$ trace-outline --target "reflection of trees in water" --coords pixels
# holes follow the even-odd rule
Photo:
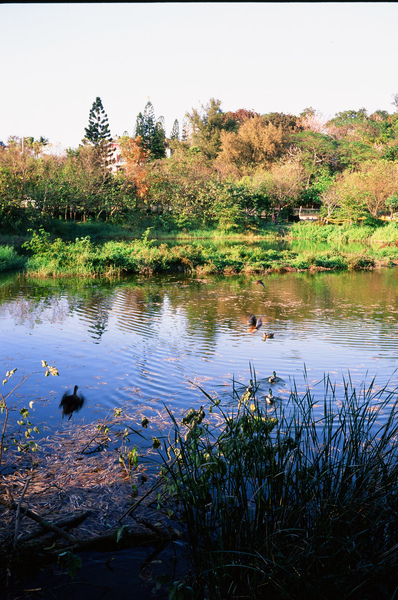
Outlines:
[[[271,274],[264,277],[265,289],[253,285],[253,276],[241,277],[172,278],[159,276],[145,280],[134,278],[116,281],[100,280],[41,280],[17,276],[0,286],[0,312],[11,315],[17,324],[24,323],[32,327],[41,322],[62,323],[71,315],[75,314],[86,323],[89,336],[98,341],[107,329],[112,314],[117,328],[136,331],[144,328],[169,327],[183,330],[186,339],[199,333],[202,341],[210,345],[214,344],[221,321],[224,330],[234,330],[238,323],[246,323],[246,314],[263,315],[268,321],[293,319],[297,323],[312,319],[315,313],[324,314],[329,310],[333,312],[333,319],[343,318],[356,320],[365,313],[368,319],[380,320],[398,311],[398,286],[395,268],[369,272],[338,272]]]

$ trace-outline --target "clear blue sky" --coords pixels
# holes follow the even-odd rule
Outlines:
[[[223,110],[252,109],[262,114],[274,111],[297,114],[310,105],[326,118],[332,118],[339,111],[364,107],[370,112],[380,109],[393,113],[392,97],[398,90],[398,2],[315,3],[238,3],[178,3],[0,4],[0,140],[5,142],[10,135],[38,137],[42,135],[65,147],[77,147],[83,136],[92,102],[99,96],[108,115],[112,135],[133,134],[137,114],[143,110],[148,99],[152,102],[157,117],[164,116],[168,136],[176,117],[181,124],[185,113],[206,104],[212,97],[221,100]]]

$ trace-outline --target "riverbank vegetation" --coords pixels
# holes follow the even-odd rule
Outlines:
[[[390,381],[382,389],[374,380],[355,388],[349,379],[338,386],[327,378],[299,394],[293,385],[288,400],[282,402],[275,392],[267,404],[265,392],[277,385],[253,374],[248,387],[235,383],[223,397],[209,395],[203,388],[203,405],[178,416],[165,409],[155,420],[142,414],[129,415],[120,409],[96,424],[68,425],[43,440],[34,424],[34,407],[14,407],[10,396],[24,384],[24,377],[5,395],[0,395],[3,420],[0,457],[2,532],[2,575],[9,591],[30,572],[26,564],[36,567],[57,563],[59,569],[77,580],[84,550],[119,550],[143,545],[156,547],[156,557],[177,540],[188,566],[177,581],[164,573],[160,580],[170,586],[170,598],[215,600],[225,598],[330,599],[336,596],[361,600],[376,598],[391,600],[398,589],[397,568],[397,491],[398,477],[396,439],[398,434],[397,389]],[[314,408],[319,401],[324,406],[321,420],[315,419]],[[8,417],[13,410],[19,410],[18,430]],[[58,375],[57,370],[43,362],[45,374]],[[15,377],[15,371],[6,374],[5,386]],[[131,436],[141,440],[139,446],[130,444]]]
[[[396,389],[377,389],[374,381],[358,390],[347,380],[339,390],[326,376],[323,382],[323,419],[316,421],[313,411],[316,400],[310,388],[301,396],[293,389],[287,404],[276,397],[267,405],[263,389],[270,387],[268,380],[251,381],[247,389],[233,389],[233,408],[229,408],[205,392],[206,405],[197,410],[191,409],[180,422],[171,415],[173,426],[171,435],[164,443],[163,475],[166,488],[180,503],[187,532],[192,575],[179,585],[188,592],[178,597],[219,599],[226,598],[307,598],[328,599],[337,596],[355,599],[394,597],[398,588],[396,534],[396,488],[398,480],[396,436],[398,432]],[[217,428],[211,422],[217,412]]]
[[[23,243],[18,253],[11,245],[0,247],[0,270],[23,269],[30,275],[38,277],[75,276],[94,277],[104,275],[110,277],[126,274],[148,274],[174,272],[181,272],[193,274],[256,274],[263,275],[274,272],[358,269],[371,269],[376,267],[397,265],[398,259],[398,226],[391,222],[380,230],[371,227],[300,224],[271,229],[268,236],[245,237],[231,236],[207,239],[206,243],[192,238],[185,244],[183,238],[173,243],[152,238],[150,228],[138,239],[123,241],[112,240],[94,243],[88,235],[71,241],[53,237],[43,229],[31,232],[31,237]],[[314,242],[307,249],[294,251],[282,241]],[[350,250],[349,242],[361,242],[360,246]],[[326,249],[317,249],[317,244],[326,245]],[[381,239],[389,240],[380,244]]]

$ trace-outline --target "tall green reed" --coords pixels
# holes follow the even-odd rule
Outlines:
[[[187,585],[195,591],[195,598],[221,599],[230,598],[391,598],[398,588],[398,559],[396,539],[398,531],[398,478],[397,447],[398,425],[397,388],[376,390],[375,381],[357,390],[349,379],[339,388],[325,375],[323,382],[323,400],[316,399],[310,387],[301,395],[293,385],[288,402],[278,400],[268,407],[261,391],[263,384],[253,379],[244,394],[234,384],[228,408],[202,390],[207,403],[198,410],[191,409],[180,423],[170,412],[172,427],[170,436],[163,447],[166,452],[162,469],[166,491],[181,506],[181,518],[185,524],[192,575]],[[321,417],[317,416],[322,402]]]

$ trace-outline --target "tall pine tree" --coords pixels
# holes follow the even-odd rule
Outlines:
[[[180,138],[179,123],[177,119],[175,119],[172,130],[171,129],[170,140],[180,141]]]
[[[108,170],[112,163],[112,150],[111,146],[112,138],[109,126],[108,117],[103,107],[100,97],[97,97],[93,104],[89,114],[89,122],[88,127],[85,128],[85,136],[83,140],[83,143],[92,145],[95,148],[99,163],[102,168]]]
[[[135,131],[135,137],[140,136],[142,145],[146,151],[149,151],[151,160],[152,159],[164,158],[166,156],[165,147],[165,138],[166,140],[162,116],[156,121],[154,110],[152,103],[149,100],[146,105],[143,113],[139,113],[136,120]]]

